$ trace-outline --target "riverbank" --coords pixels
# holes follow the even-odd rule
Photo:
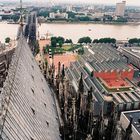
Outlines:
[[[45,24],[43,23],[50,24],[93,24],[108,25],[140,25],[140,22],[103,22],[99,21],[101,22],[87,21],[75,21],[71,22],[67,21],[63,21],[59,20],[61,21],[49,21],[43,22],[40,24]],[[0,23],[13,24],[20,24],[17,22],[11,22],[5,21],[1,21]],[[26,24],[25,22],[24,24]]]
[[[86,21],[73,22],[61,21],[55,21],[49,22],[51,21],[47,21],[42,23],[53,24],[95,24],[108,25],[140,25],[140,22],[100,22]]]

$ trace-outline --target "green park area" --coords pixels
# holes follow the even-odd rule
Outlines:
[[[84,49],[82,47],[82,45],[70,44],[72,45],[64,45],[61,47],[57,46],[59,47],[50,47],[52,46],[46,47],[45,53],[48,53],[49,52],[49,48],[50,50],[51,48],[52,54],[62,54],[68,52],[72,52],[73,53],[78,50],[80,49]]]
[[[60,37],[52,37],[51,40],[51,45],[49,46],[44,47],[44,53],[49,53],[49,49],[51,49],[52,54],[62,54],[68,52],[74,53],[75,52],[83,52],[80,50],[84,50],[83,49],[82,45],[74,44],[71,39],[66,39],[62,37],[58,36]]]
[[[49,46],[44,47],[44,52],[46,53],[50,52],[49,51],[50,48],[52,52],[52,54],[62,54],[68,52],[82,54],[84,53],[84,50],[82,46],[83,46],[82,44],[98,43],[108,43],[112,44],[113,47],[116,47],[116,39],[114,38],[104,38],[96,39],[92,39],[89,37],[88,36],[80,38],[79,39],[77,43],[78,44],[74,44],[72,40],[70,39],[65,39],[64,37],[58,36],[60,37],[52,37],[51,40],[51,45]],[[139,46],[140,42],[140,39],[138,38],[132,38],[134,39],[129,39],[128,42],[130,45],[133,44],[138,44]]]

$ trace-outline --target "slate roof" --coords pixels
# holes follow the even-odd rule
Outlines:
[[[42,74],[41,73],[39,68],[36,62],[26,41],[23,36],[20,36],[17,45],[15,52],[12,59],[11,65],[9,69],[8,75],[0,96],[0,135],[2,140],[60,140],[59,123],[57,115],[56,108],[54,101],[53,95]]]

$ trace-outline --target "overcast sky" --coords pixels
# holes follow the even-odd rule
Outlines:
[[[72,3],[77,2],[82,2],[86,3],[84,2],[88,3],[88,2],[92,3],[107,4],[117,4],[115,3],[120,2],[123,0],[23,0],[23,2],[26,1],[30,1],[28,2],[35,1],[42,2],[40,1],[45,2],[51,1],[55,3],[56,2],[72,2],[70,3],[74,2]],[[128,6],[129,5],[139,5],[140,7],[140,0],[125,0]],[[3,1],[20,1],[18,0],[0,0],[0,2]]]
[[[62,1],[66,1],[77,2],[75,1],[88,2],[98,3],[102,4],[100,3],[105,4],[116,4],[118,2],[122,2],[122,0],[51,0],[54,1],[59,1],[57,2]],[[128,5],[140,5],[140,0],[125,0]],[[45,1],[46,0],[44,0],[44,1]]]

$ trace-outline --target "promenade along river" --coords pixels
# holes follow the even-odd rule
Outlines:
[[[115,25],[97,24],[42,24],[39,27],[40,34],[46,34],[47,32],[52,34],[54,36],[63,36],[63,37],[72,39],[75,44],[79,38],[85,36],[89,36],[93,39],[106,37],[110,37],[115,38],[118,40],[126,40],[130,38],[139,37],[140,39],[140,25]],[[0,41],[5,41],[3,40],[7,37],[15,38],[17,34],[17,30],[19,25],[9,24],[4,23],[0,23]]]

